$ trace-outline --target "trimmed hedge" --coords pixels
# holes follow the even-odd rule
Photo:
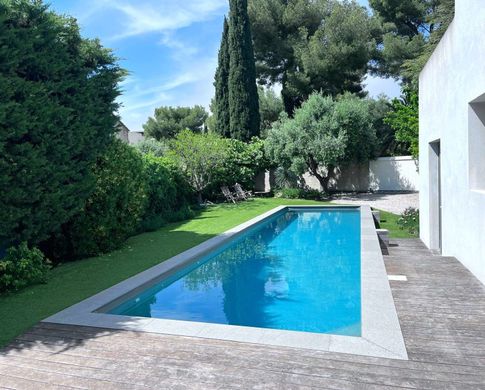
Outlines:
[[[192,192],[184,177],[169,160],[149,154],[145,155],[119,140],[115,139],[105,155],[99,159],[93,168],[93,173],[96,179],[95,192],[90,196],[82,210],[63,226],[61,232],[54,235],[47,241],[41,244],[42,250],[52,259],[57,262],[99,255],[119,248],[128,237],[140,232],[155,230],[169,222],[188,218],[193,215],[189,207],[192,197]]]
[[[144,165],[146,180],[147,205],[142,219],[141,226],[141,231],[150,231],[155,230],[167,223],[188,218],[192,216],[192,212],[188,206],[191,202],[192,198],[192,190],[182,174],[172,162],[166,158],[158,157],[152,154],[148,154],[143,156]]]
[[[143,161],[139,153],[131,147],[116,138],[111,145],[105,155],[100,158],[94,166],[93,171],[96,181],[95,191],[88,199],[83,209],[62,227],[62,232],[53,236],[43,248],[50,257],[56,261],[93,256],[116,249],[131,235],[137,230],[146,206],[145,178]]]

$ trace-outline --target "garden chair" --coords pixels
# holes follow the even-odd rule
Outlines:
[[[246,200],[250,199],[253,195],[251,191],[245,191],[239,183],[236,183],[234,186],[235,192],[238,198]]]
[[[222,192],[225,197],[227,202],[230,202],[237,203],[237,200],[235,194],[232,193],[227,186],[222,186],[221,189]]]

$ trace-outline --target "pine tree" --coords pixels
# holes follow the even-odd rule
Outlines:
[[[229,80],[228,86],[229,92],[230,122],[230,133],[232,138],[248,141],[251,137],[259,135],[260,131],[260,119],[258,93],[256,83],[256,73],[249,18],[247,10],[247,0],[230,0],[229,43],[229,55],[230,59]]]
[[[216,132],[225,137],[230,137],[230,119],[229,96],[229,70],[230,66],[229,49],[229,25],[226,17],[224,19],[224,24],[220,50],[219,49],[218,66],[215,77],[215,101],[214,112],[216,120],[215,127]]]

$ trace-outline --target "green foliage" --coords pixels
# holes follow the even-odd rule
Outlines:
[[[400,141],[396,139],[396,130],[387,123],[385,119],[392,110],[392,103],[385,97],[380,97],[375,100],[369,100],[369,105],[370,115],[373,120],[373,125],[376,131],[377,140],[378,142],[376,156],[380,157],[389,156],[395,156],[406,155],[410,153],[409,148],[409,143]]]
[[[0,260],[0,293],[4,293],[8,292],[17,291],[27,286],[46,282],[50,264],[39,249],[35,248],[30,249],[25,241],[18,246],[9,248],[5,257]]]
[[[266,89],[261,86],[258,89],[260,110],[261,124],[261,131],[266,133],[279,118],[281,113],[284,112],[284,107],[283,102],[280,96],[277,96],[273,89]]]
[[[277,167],[275,171],[275,185],[277,189],[290,188],[294,188],[298,187],[300,181],[300,177],[291,170],[284,167]]]
[[[226,17],[224,20],[223,31],[218,58],[218,66],[215,77],[215,100],[212,109],[215,116],[214,129],[212,130],[225,137],[230,137],[230,115],[229,92],[229,79],[230,67],[229,44],[229,25]]]
[[[346,91],[362,93],[361,81],[367,72],[369,63],[376,49],[376,37],[380,31],[365,9],[354,2],[331,0],[300,0],[296,1],[276,0],[249,0],[249,13],[253,30],[254,46],[259,83],[270,84],[281,83],[283,88],[282,93],[286,112],[291,116],[296,108],[315,91],[320,91],[324,94],[335,96]]]
[[[191,107],[160,107],[155,110],[154,117],[150,117],[146,123],[143,126],[146,136],[157,140],[170,139],[175,137],[182,131],[188,129],[194,132],[199,133],[204,130],[204,124],[208,117],[208,114],[203,106],[197,106]]]
[[[314,200],[318,201],[324,199],[324,194],[318,190],[306,188],[282,188],[275,196],[280,197],[286,199],[303,199]]]
[[[395,99],[392,103],[392,110],[387,115],[383,121],[396,131],[395,136],[396,140],[404,143],[410,145],[409,149],[414,158],[417,158],[419,154],[419,106],[418,93],[410,87],[404,89],[404,96],[400,99]]]
[[[266,143],[266,151],[273,162],[300,175],[307,171],[317,179],[326,193],[330,179],[334,176],[336,167],[352,162],[364,162],[375,155],[376,136],[369,110],[369,104],[367,100],[358,98],[352,95],[345,95],[337,100],[315,93],[296,111],[293,119],[283,116],[270,131]]]
[[[186,176],[189,183],[193,189],[197,194],[199,203],[202,203],[202,192],[215,181],[216,174],[223,166],[227,157],[227,145],[226,140],[217,135],[212,133],[197,134],[185,129],[177,135],[175,139],[171,142],[171,148],[169,155],[172,160]]]
[[[134,148],[118,140],[113,140],[106,154],[99,158],[92,170],[96,179],[96,190],[88,199],[83,209],[63,226],[62,233],[54,236],[45,246],[45,251],[50,254],[52,259],[63,260],[97,255],[117,248],[131,235],[138,230],[146,205],[146,196],[145,175],[142,157]]]
[[[256,73],[253,46],[248,11],[247,0],[230,0],[229,43],[229,61],[230,61],[228,82],[229,100],[230,124],[230,132],[231,138],[248,141],[254,136],[259,136],[260,132],[260,119],[258,93],[256,83]]]
[[[169,148],[168,144],[162,141],[158,141],[152,138],[146,138],[133,146],[142,154],[145,155],[150,154],[156,157],[163,157],[167,152]]]
[[[0,185],[2,192],[0,199],[0,241],[37,243],[56,230],[80,209],[93,190],[95,182],[90,170],[92,165],[108,146],[115,131],[117,104],[115,100],[119,94],[118,84],[124,73],[116,63],[116,58],[96,40],[82,39],[75,19],[54,14],[41,1],[17,0],[0,2]]]
[[[300,198],[301,190],[300,188],[284,188],[275,196],[278,196],[287,199],[298,199]]]
[[[383,35],[383,45],[378,57],[378,73],[396,78],[403,77],[406,83],[410,82],[417,84],[419,74],[452,20],[454,15],[454,0],[369,0],[370,4],[380,21]]]
[[[182,174],[172,162],[166,158],[157,157],[152,154],[148,154],[143,157],[146,180],[146,190],[147,202],[145,212],[142,218],[142,231],[149,231],[155,230],[169,222],[185,219],[192,215],[189,206],[191,202],[191,189]]]
[[[211,186],[206,189],[205,194],[210,198],[216,198],[221,193],[221,186],[227,185],[231,186],[237,183],[241,184],[244,189],[252,189],[254,186],[254,179],[256,175],[267,168],[269,164],[264,152],[264,141],[255,137],[248,143],[233,139],[226,139],[226,154],[224,162],[216,172],[214,180]]]
[[[410,207],[405,210],[401,215],[397,222],[401,230],[406,230],[412,236],[419,237],[419,210],[415,208]]]

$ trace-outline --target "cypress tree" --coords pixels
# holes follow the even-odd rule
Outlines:
[[[91,172],[93,165],[112,142],[117,117],[113,113],[119,109],[115,101],[120,93],[117,85],[124,73],[117,64],[113,55],[96,40],[83,39],[74,19],[57,15],[49,10],[41,1],[17,0],[13,1],[0,1],[0,186],[2,193],[0,200],[0,248],[25,240],[32,244],[42,241],[82,209],[86,200],[94,190],[95,178]]]
[[[229,80],[230,133],[232,137],[243,141],[247,141],[253,136],[258,136],[260,132],[260,119],[258,93],[256,83],[256,74],[250,24],[247,8],[247,0],[230,0],[229,43],[229,55],[230,59]]]
[[[230,119],[229,96],[229,70],[230,66],[229,49],[229,25],[226,17],[224,20],[223,32],[222,36],[221,45],[218,58],[218,66],[215,77],[215,101],[214,112],[216,120],[215,128],[216,132],[225,137],[230,137]]]

